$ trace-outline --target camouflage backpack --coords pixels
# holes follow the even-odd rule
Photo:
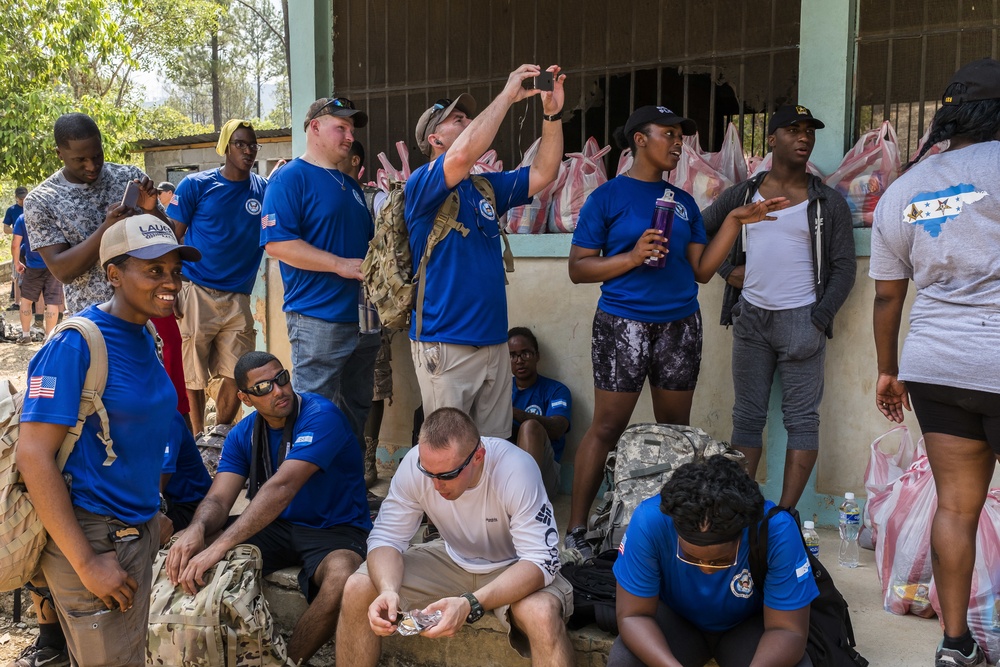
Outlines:
[[[48,536],[32,504],[24,483],[16,466],[16,454],[19,435],[19,428],[25,392],[15,392],[13,385],[8,380],[0,386],[0,592],[18,589],[29,581],[35,574]],[[69,429],[58,451],[56,459],[58,469],[62,470],[82,432],[85,420],[96,412],[102,427],[98,434],[105,445],[107,454],[106,466],[116,459],[112,446],[107,413],[101,398],[107,380],[108,360],[104,338],[94,321],[79,317],[70,317],[53,329],[53,335],[69,328],[81,333],[90,350],[90,365],[84,380],[76,426]],[[54,378],[38,377],[29,380],[29,391],[44,396]]]
[[[416,310],[416,340],[420,339],[422,328],[423,306],[426,271],[434,248],[453,230],[466,238],[470,230],[456,218],[461,204],[458,193],[455,189],[441,206],[434,221],[422,258],[415,275],[409,241],[409,234],[404,218],[405,198],[403,181],[391,181],[389,194],[375,221],[375,233],[361,267],[368,296],[376,308],[382,325],[388,328],[409,328],[411,311]],[[472,182],[481,195],[496,210],[495,192],[489,181],[482,176],[472,175]],[[506,237],[501,228],[501,237],[505,247],[503,256],[506,272],[513,272],[513,257]]]
[[[284,640],[276,629],[261,588],[262,574],[262,556],[255,545],[241,544],[227,552],[226,556],[205,577],[207,583],[193,596],[184,592],[183,588],[171,585],[166,568],[167,549],[160,550],[153,565],[154,578],[150,598],[147,652],[147,664],[177,667],[283,667],[290,665]]]
[[[618,548],[632,515],[639,504],[648,498],[658,494],[675,469],[686,463],[721,454],[737,459],[742,459],[742,453],[731,449],[727,443],[716,441],[699,428],[661,424],[639,424],[628,427],[619,440],[616,449],[610,452],[606,460],[605,474],[610,486],[604,501],[590,519],[587,541],[593,545],[595,553]]]

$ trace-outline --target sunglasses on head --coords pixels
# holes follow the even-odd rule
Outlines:
[[[288,369],[284,369],[271,380],[264,380],[242,390],[246,394],[257,397],[264,396],[272,392],[275,384],[281,387],[286,386],[290,380],[290,375]]]
[[[435,102],[432,108],[437,111],[441,111],[449,106],[453,103],[453,100],[445,98],[441,98]]]
[[[330,98],[307,119],[307,123],[323,114],[323,112],[331,107],[334,107],[344,109],[355,110],[355,107],[352,101],[346,98]]]
[[[471,462],[473,457],[478,450],[481,443],[477,442],[476,446],[461,465],[457,468],[451,471],[440,473],[432,473],[424,469],[418,456],[416,465],[419,471],[429,478],[445,481],[449,481],[458,477],[462,472]]]

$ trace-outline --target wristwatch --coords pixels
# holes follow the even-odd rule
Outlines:
[[[471,593],[466,592],[460,596],[464,598],[470,603],[470,612],[465,621],[470,624],[473,624],[482,618],[485,613],[485,611],[476,597]]]
[[[552,122],[553,121],[558,121],[562,119],[563,115],[563,111],[561,109],[560,111],[550,115],[546,114],[542,116],[543,120]]]

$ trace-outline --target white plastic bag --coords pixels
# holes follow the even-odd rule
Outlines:
[[[880,127],[864,134],[845,157],[838,169],[826,179],[826,184],[834,188],[844,196],[852,212],[855,227],[871,227],[874,209],[883,192],[897,178],[900,168],[899,148],[895,131],[889,121],[884,121]]]
[[[607,173],[602,159],[610,150],[610,145],[600,149],[595,138],[589,137],[581,153],[570,153],[566,155],[567,159],[564,163],[566,170],[564,181],[558,189],[553,191],[548,227],[548,232],[559,233],[571,233],[575,230],[580,210],[592,191],[607,181]]]
[[[867,499],[864,511],[864,525],[872,531],[872,543],[878,540],[878,527],[873,524],[871,513],[873,507],[878,507],[883,501],[882,496],[890,491],[892,483],[899,479],[918,457],[926,455],[923,439],[913,442],[908,429],[905,425],[898,425],[876,439],[871,443],[869,460],[864,476]],[[888,451],[883,447],[892,441],[892,434],[897,434],[899,438],[895,447],[890,447]]]
[[[713,203],[718,196],[733,183],[710,165],[689,142],[686,136],[681,149],[681,157],[675,169],[669,173],[667,181],[692,195],[700,209],[703,210]]]
[[[537,234],[545,232],[547,215],[552,192],[560,182],[560,178],[564,178],[564,168],[561,163],[558,177],[540,192],[535,195],[531,203],[510,209],[507,214],[506,233],[521,234]],[[524,167],[532,164],[542,139],[538,138],[527,150],[519,166]]]

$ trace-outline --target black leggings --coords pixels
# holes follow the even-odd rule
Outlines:
[[[728,631],[720,632],[703,631],[661,602],[658,606],[656,620],[675,658],[685,667],[702,667],[713,657],[721,667],[749,667],[764,630],[762,614],[755,614]],[[643,663],[631,653],[619,635],[614,643],[609,655],[607,667],[643,667]],[[812,667],[812,662],[806,653],[795,667]]]

